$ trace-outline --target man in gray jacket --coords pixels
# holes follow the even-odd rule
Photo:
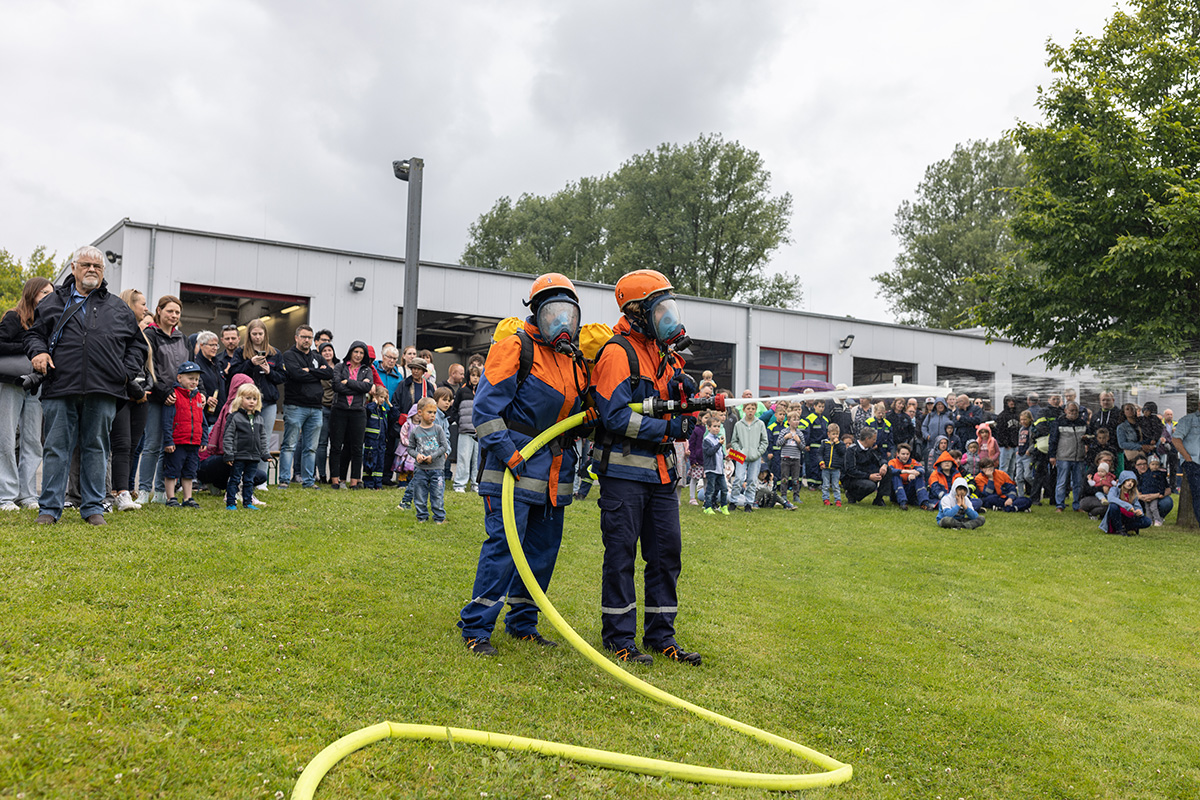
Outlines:
[[[1087,425],[1080,416],[1078,403],[1072,402],[1067,405],[1065,413],[1051,424],[1048,451],[1050,458],[1050,465],[1057,468],[1057,478],[1055,498],[1058,513],[1064,511],[1068,480],[1071,480],[1072,504],[1073,510],[1079,511],[1083,492],[1083,476],[1087,449],[1084,437],[1087,431]]]

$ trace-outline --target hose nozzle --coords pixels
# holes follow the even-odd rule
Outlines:
[[[725,397],[719,394],[705,398],[686,398],[682,400],[666,400],[659,398],[646,398],[640,403],[633,403],[629,406],[645,416],[660,417],[675,413],[689,413],[695,411],[714,410],[725,411]]]

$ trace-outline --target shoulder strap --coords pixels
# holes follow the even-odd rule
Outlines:
[[[625,351],[627,357],[630,377],[629,378],[631,389],[635,388],[637,383],[641,376],[640,369],[640,363],[637,354],[632,345],[624,334],[618,333],[609,338],[597,353],[596,362],[598,363],[605,347],[615,342],[618,345]]]
[[[527,332],[523,329],[518,329],[515,334],[519,339],[521,347],[517,377],[517,384],[518,390],[523,384],[530,374],[532,369],[534,356],[534,342]]]

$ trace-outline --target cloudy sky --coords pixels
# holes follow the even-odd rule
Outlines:
[[[890,230],[898,203],[911,197],[926,167],[969,139],[995,138],[1019,119],[1036,120],[1036,87],[1049,82],[1044,43],[1098,34],[1116,6],[1109,0],[933,0],[837,2],[446,2],[72,2],[5,0],[0,33],[0,246],[23,258],[41,243],[63,255],[127,216],[140,221],[402,256],[406,185],[392,177],[391,160],[413,156],[425,158],[422,257],[457,263],[471,222],[503,195],[552,193],[572,179],[609,172],[636,152],[717,132],[763,154],[774,189],[794,197],[793,244],[775,254],[772,268],[801,274],[808,311],[892,320],[870,277],[890,266],[898,248]]]

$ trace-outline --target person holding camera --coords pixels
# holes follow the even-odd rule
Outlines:
[[[45,376],[41,386],[44,446],[43,485],[39,502],[38,524],[56,524],[61,516],[72,454],[77,445],[80,452],[81,516],[92,525],[105,525],[103,513],[110,452],[110,431],[118,403],[130,396],[130,387],[144,366],[148,350],[132,310],[118,297],[109,293],[104,278],[105,256],[97,247],[85,246],[74,252],[69,263],[72,271],[60,287],[37,306],[32,325],[24,332],[25,351],[35,371]]]
[[[0,510],[9,511],[37,507],[36,473],[42,459],[42,443],[40,433],[42,425],[42,409],[35,388],[27,391],[25,383],[33,369],[25,354],[23,339],[25,330],[32,324],[37,304],[54,290],[52,283],[44,277],[33,277],[26,282],[16,306],[0,318],[0,355],[11,368],[0,372]],[[30,432],[19,436],[19,432]]]
[[[131,493],[135,489],[136,467],[133,459],[135,448],[142,439],[149,410],[149,389],[154,385],[155,379],[152,359],[149,355],[149,342],[147,338],[146,343],[148,354],[138,374],[130,384],[127,400],[118,407],[111,430],[111,458],[112,490],[115,496],[114,505],[116,511],[138,510],[142,505],[135,501]],[[138,321],[141,334],[145,340],[145,328],[154,320],[148,310],[144,294],[136,289],[127,289],[119,296],[129,307]]]

